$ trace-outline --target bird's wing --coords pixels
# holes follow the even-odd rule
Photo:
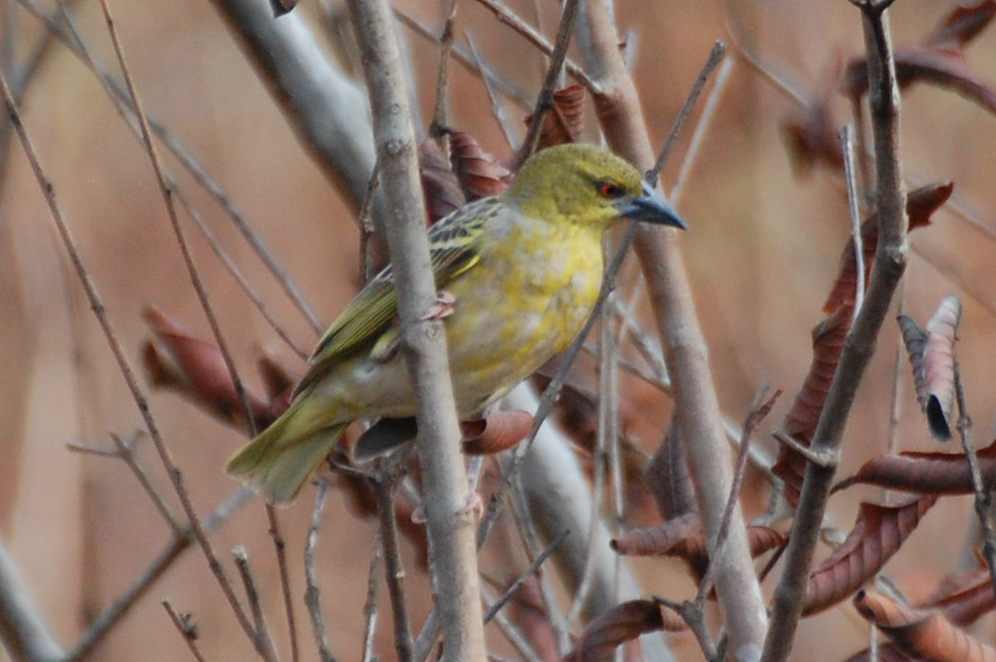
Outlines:
[[[310,359],[311,367],[296,390],[300,392],[324,376],[329,368],[347,355],[376,339],[397,315],[397,299],[391,267],[388,266],[369,282],[351,301],[322,337]],[[437,288],[442,289],[455,278],[475,265],[480,259],[480,248],[486,223],[500,212],[503,203],[500,199],[492,197],[481,199],[461,207],[431,227],[428,232],[432,270]]]

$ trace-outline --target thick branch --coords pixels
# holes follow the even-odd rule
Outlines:
[[[64,659],[65,654],[49,632],[21,582],[16,569],[3,544],[0,541],[0,638],[11,659],[33,662],[56,662]]]
[[[710,553],[716,542],[732,481],[731,461],[722,426],[722,418],[707,361],[706,343],[700,330],[677,238],[672,232],[643,228],[638,231],[634,246],[642,266],[656,319],[663,337],[667,362],[672,376],[679,424],[688,447],[693,475],[698,486],[697,494],[708,536]],[[617,47],[618,41],[602,1],[586,2],[579,18],[577,39],[587,68],[604,92],[595,99],[600,121],[612,149],[640,166],[649,167],[655,162],[636,90]],[[725,611],[735,655],[749,657],[759,649],[764,637],[767,621],[764,603],[749,554],[742,515],[738,506],[732,515],[722,563],[717,574],[717,592]]]
[[[417,165],[416,143],[390,8],[385,0],[349,0],[348,5],[361,54],[374,117],[374,136],[381,168],[379,172],[387,210],[384,226],[397,288],[403,350],[417,396],[418,448],[424,475],[425,503],[433,585],[446,639],[444,660],[482,662],[486,659],[476,557],[474,521],[469,505],[467,480],[459,445],[460,433],[455,409],[442,322],[427,315],[437,298],[424,225],[425,212]]]
[[[292,12],[275,21],[268,0],[215,0],[215,5],[227,20],[291,124],[327,176],[356,212],[363,198],[375,161],[367,102],[360,88],[327,57],[299,12]]]
[[[875,151],[876,179],[876,211],[879,221],[879,242],[864,302],[845,341],[843,351],[810,447],[817,454],[836,455],[839,451],[845,426],[856,391],[873,351],[878,333],[889,309],[892,297],[904,271],[907,253],[905,201],[899,166],[899,92],[896,80],[887,20],[882,9],[869,2],[861,4],[870,78],[869,96]],[[773,624],[765,645],[763,660],[771,662],[784,660],[788,657],[803,603],[811,565],[836,465],[822,466],[810,463],[807,467],[782,576],[776,590],[772,614]]]

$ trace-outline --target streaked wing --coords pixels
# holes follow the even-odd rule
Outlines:
[[[324,376],[333,365],[347,355],[375,340],[397,315],[397,301],[391,269],[389,265],[367,284],[347,306],[322,337],[309,361],[313,365],[296,389],[300,392]],[[428,232],[432,268],[437,288],[442,289],[455,278],[475,265],[480,258],[479,245],[482,230],[488,220],[498,214],[503,205],[497,197],[481,199],[461,207],[431,227]]]

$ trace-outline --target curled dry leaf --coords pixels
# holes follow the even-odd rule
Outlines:
[[[512,447],[529,435],[533,426],[533,417],[529,412],[522,410],[510,410],[508,411],[495,411],[483,419],[461,422],[462,442],[463,449],[466,454],[477,455],[495,454]]]
[[[860,614],[890,638],[895,645],[906,654],[916,659],[931,660],[935,662],[996,662],[996,649],[981,643],[950,622],[939,611],[924,611],[899,602],[884,594],[869,590],[862,590],[855,596],[854,604]]]
[[[897,320],[903,341],[907,351],[907,355],[911,366],[918,401],[922,409],[928,396],[924,362],[924,353],[928,339],[928,335],[913,318],[904,314],[899,314]]]
[[[865,463],[853,477],[841,482],[837,490],[858,483],[876,485],[890,489],[940,495],[970,494],[974,492],[967,459],[963,453],[937,453],[904,452],[880,456]],[[981,472],[984,482],[991,485],[996,479],[996,440],[988,446],[977,452]]]
[[[502,194],[508,188],[511,172],[492,155],[484,151],[470,134],[454,130],[450,137],[450,158],[453,170],[468,200]]]
[[[931,220],[931,215],[948,200],[953,190],[953,183],[949,183],[927,185],[911,191],[906,198],[906,207],[910,231],[928,225]],[[857,285],[857,261],[855,253],[853,237],[849,237],[840,258],[837,278],[823,306],[824,313],[831,313],[846,302],[854,305]],[[862,251],[866,284],[871,270],[877,248],[878,232],[877,216],[873,215],[862,223],[861,229]]]
[[[931,607],[941,609],[948,620],[959,626],[968,626],[981,616],[996,608],[996,600],[988,567],[982,562],[976,570],[953,574],[946,578],[935,591],[920,604],[920,608]]]
[[[270,4],[275,18],[282,16],[295,8],[299,0],[270,0]]]
[[[461,184],[436,140],[430,137],[426,139],[420,144],[418,153],[420,177],[430,226],[467,202]]]
[[[937,497],[932,495],[915,498],[897,506],[885,506],[862,502],[857,520],[846,540],[817,568],[810,575],[806,600],[803,609],[803,615],[810,615],[823,610],[845,599],[856,591],[882,568],[888,559],[895,553],[918,524],[923,515],[934,505]]]
[[[220,350],[216,345],[190,335],[182,326],[156,307],[149,305],[143,311],[143,317],[153,333],[153,339],[147,342],[143,350],[143,362],[150,383],[154,386],[174,391],[228,423],[241,427],[245,426],[244,409]],[[256,393],[246,388],[245,392],[256,429],[261,429],[274,420],[270,408]]]
[[[578,83],[561,89],[554,92],[553,107],[544,115],[543,124],[540,133],[537,150],[565,143],[576,142],[580,139],[584,124],[585,88]],[[524,119],[527,126],[532,125],[533,115],[531,114]]]
[[[813,359],[807,376],[783,422],[783,429],[798,442],[808,446],[816,427],[842,352],[844,340],[850,328],[852,313],[851,305],[845,304],[813,329]],[[806,464],[805,458],[787,446],[781,445],[778,460],[772,468],[773,472],[784,481],[786,501],[791,505],[796,505]]]
[[[677,556],[687,561],[698,577],[705,573],[708,563],[708,554],[704,530],[697,514],[689,513],[652,527],[634,529],[611,541],[610,545],[617,553],[627,556]],[[754,558],[785,543],[784,535],[771,528],[760,526],[747,526],[749,550]]]
[[[613,658],[616,647],[643,634],[663,629],[670,631],[679,631],[685,628],[684,621],[670,609],[654,601],[648,600],[633,600],[620,604],[592,621],[581,636],[574,649],[563,658],[563,662],[607,662]]]
[[[960,299],[950,294],[941,303],[927,325],[928,338],[924,352],[924,375],[926,384],[927,398],[923,405],[931,432],[937,441],[947,441],[952,437],[950,421],[955,398],[954,345],[962,308]]]
[[[915,82],[931,82],[942,87],[946,87],[979,104],[991,112],[996,112],[996,95],[986,82],[975,74],[965,59],[964,46],[988,25],[996,13],[996,3],[987,0],[970,7],[955,7],[919,45],[897,51],[895,55],[896,73],[899,84],[902,88]],[[866,62],[862,57],[854,60],[848,65],[841,91],[853,99],[865,93],[868,85]]]

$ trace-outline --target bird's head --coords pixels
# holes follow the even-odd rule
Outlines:
[[[628,219],[683,228],[685,224],[677,213],[645,183],[640,172],[624,159],[591,145],[573,143],[548,148],[533,155],[522,166],[506,194],[509,200],[514,201],[526,216],[561,223],[571,223],[604,231],[620,220]]]

